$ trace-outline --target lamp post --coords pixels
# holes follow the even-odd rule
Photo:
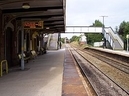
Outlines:
[[[103,23],[102,28],[103,40],[104,40],[103,47],[104,49],[106,46],[106,40],[104,36],[105,35],[104,28],[104,18],[109,16],[99,16],[103,18]]]

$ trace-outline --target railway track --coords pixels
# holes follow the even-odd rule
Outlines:
[[[95,58],[99,58],[98,59],[103,61],[112,66],[128,74],[129,74],[129,64],[128,64],[117,59],[117,60],[113,58],[105,56],[106,55],[102,55],[99,53],[97,53],[93,51],[88,51],[84,50],[84,52],[87,52],[85,53],[95,57]]]
[[[129,93],[128,86],[126,86],[128,88],[124,88],[126,87],[124,86],[118,85],[120,84],[112,79],[114,78],[112,78],[108,75],[102,70],[94,64],[93,63],[92,61],[91,63],[91,59],[93,62],[93,59],[95,59],[95,62],[100,62],[98,63],[105,62],[99,58],[97,58],[94,56],[92,55],[94,54],[88,54],[84,52],[82,52],[82,51],[75,48],[71,48],[69,45],[69,48],[75,59],[79,65],[83,73],[86,77],[90,84],[92,88],[90,89],[94,90],[95,94],[99,96],[129,96]],[[101,60],[96,60],[99,59]],[[104,68],[104,65],[103,66]],[[128,74],[127,75],[128,77]]]

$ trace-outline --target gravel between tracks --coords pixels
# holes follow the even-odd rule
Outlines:
[[[83,56],[87,59],[95,66],[110,78],[116,83],[129,93],[129,74],[127,74],[115,68],[100,60],[92,56],[86,54]],[[82,50],[86,47],[85,46],[81,46],[75,43],[71,44],[69,44],[81,50]],[[121,95],[124,96],[126,95]]]
[[[95,66],[105,74],[109,77],[115,82],[129,93],[129,74],[127,74],[113,67],[98,59],[92,56],[85,54],[80,51],[84,56],[86,59],[87,59]]]

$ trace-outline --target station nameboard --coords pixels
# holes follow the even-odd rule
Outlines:
[[[26,20],[24,21],[23,22],[23,28],[26,29],[43,29],[43,21],[39,20]]]

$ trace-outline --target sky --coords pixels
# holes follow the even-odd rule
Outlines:
[[[101,16],[109,16],[104,18],[104,24],[107,27],[112,27],[114,30],[117,25],[119,28],[120,23],[124,21],[129,21],[129,0],[66,0],[66,26],[89,26],[93,24],[95,20],[100,20],[102,22],[103,22],[102,19],[103,20]],[[68,33],[70,34],[63,34],[60,36],[65,37],[71,38],[74,35],[81,35],[79,34],[72,34]]]

